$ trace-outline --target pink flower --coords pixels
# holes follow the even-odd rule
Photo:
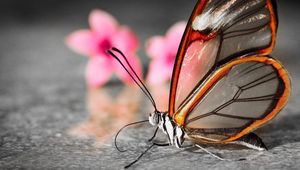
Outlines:
[[[164,37],[162,36],[156,36],[152,37],[147,41],[146,46],[146,51],[152,60],[149,68],[149,72],[147,76],[147,82],[152,85],[159,85],[166,82],[166,81],[170,80],[171,77],[176,55],[184,30],[186,26],[186,22],[181,21],[175,24],[169,29]]]
[[[76,31],[70,34],[66,39],[66,44],[77,53],[84,55],[89,57],[89,61],[87,66],[86,73],[87,82],[90,87],[98,87],[104,85],[109,79],[113,73],[116,73],[120,79],[124,82],[128,84],[132,83],[131,79],[127,73],[115,59],[106,53],[106,50],[110,49],[111,47],[115,47],[119,49],[127,56],[129,61],[132,65],[138,75],[141,75],[141,67],[140,62],[136,54],[137,49],[139,44],[138,40],[135,34],[128,27],[124,26],[120,26],[115,18],[106,12],[99,10],[94,10],[90,13],[89,18],[90,30],[86,29]]]

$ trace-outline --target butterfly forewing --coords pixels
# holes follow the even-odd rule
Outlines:
[[[226,0],[222,1],[218,0],[204,0],[198,2],[187,26],[177,57],[173,73],[171,88],[169,107],[169,112],[172,117],[178,110],[182,106],[187,102],[196,88],[214,71],[221,65],[233,59],[241,56],[259,54],[265,55],[270,53],[274,46],[277,23],[276,12],[274,12],[274,3],[270,0]]]

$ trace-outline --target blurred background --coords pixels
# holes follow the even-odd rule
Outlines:
[[[144,72],[146,72],[149,61],[145,53],[144,47],[146,39],[154,35],[164,35],[167,29],[176,22],[182,20],[187,20],[197,0],[176,0],[168,1],[154,0],[150,1],[132,0],[121,1],[113,0],[108,1],[100,0],[64,0],[28,0],[24,1],[14,0],[0,1],[0,131],[0,163],[5,167],[15,167],[15,165],[30,167],[31,163],[26,163],[29,159],[37,158],[35,152],[39,151],[39,156],[43,155],[38,164],[42,166],[43,162],[55,155],[62,155],[61,150],[70,155],[71,151],[62,149],[66,146],[75,150],[80,154],[84,155],[80,149],[82,145],[91,146],[90,142],[84,141],[78,145],[77,140],[71,140],[64,136],[65,132],[77,133],[76,129],[83,133],[91,131],[82,129],[95,127],[82,127],[80,123],[92,120],[90,110],[87,109],[91,96],[87,95],[84,74],[86,64],[88,59],[73,52],[64,44],[65,37],[70,33],[76,30],[89,27],[87,20],[90,10],[97,8],[102,9],[110,13],[117,18],[120,23],[131,27],[139,37],[140,45],[138,53],[144,65]],[[279,27],[276,47],[272,55],[280,60],[289,72],[291,76],[293,89],[291,98],[285,110],[281,116],[298,115],[286,118],[287,122],[282,125],[296,126],[293,121],[300,121],[299,113],[300,61],[300,41],[299,2],[285,1],[281,0],[278,4],[279,18]],[[101,100],[97,103],[111,103],[122,90],[117,80],[106,85],[109,102]],[[142,101],[139,105],[148,105],[148,101],[144,101],[144,95],[136,99]],[[141,117],[147,116],[148,111],[140,110]],[[133,111],[138,112],[139,109],[133,107]],[[92,135],[100,129],[92,130]],[[125,98],[130,96],[124,92]],[[40,148],[50,148],[44,150]],[[276,141],[279,143],[284,141]]]

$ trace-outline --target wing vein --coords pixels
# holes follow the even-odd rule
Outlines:
[[[246,13],[242,15],[235,19],[234,20],[232,24],[227,26],[228,27],[224,27],[223,32],[225,32],[234,25],[235,25],[239,22],[248,17],[256,13],[262,9],[267,5],[263,4],[262,6],[249,12],[250,13]]]

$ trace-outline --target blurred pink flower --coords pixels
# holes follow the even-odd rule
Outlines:
[[[170,80],[171,76],[172,76],[172,72],[178,48],[187,23],[183,21],[180,22],[176,23],[167,31],[167,32],[165,36],[154,36],[149,39],[146,44],[146,52],[148,55],[152,60],[149,68],[149,72],[147,76],[147,82],[151,85],[159,85],[166,82],[166,81]]]
[[[137,37],[127,26],[123,26],[119,25],[116,19],[108,13],[104,11],[100,10],[93,10],[89,16],[89,20],[90,30],[86,29],[76,31],[70,34],[66,39],[66,44],[73,50],[78,53],[89,57],[89,61],[87,66],[86,73],[87,82],[90,87],[98,87],[104,85],[108,81],[112,74],[112,73],[116,73],[120,79],[124,82],[128,84],[132,83],[131,79],[127,73],[116,60],[105,52],[112,47],[115,47],[119,49],[127,56],[129,61],[139,76],[142,70],[140,62],[136,53],[139,43]]]

